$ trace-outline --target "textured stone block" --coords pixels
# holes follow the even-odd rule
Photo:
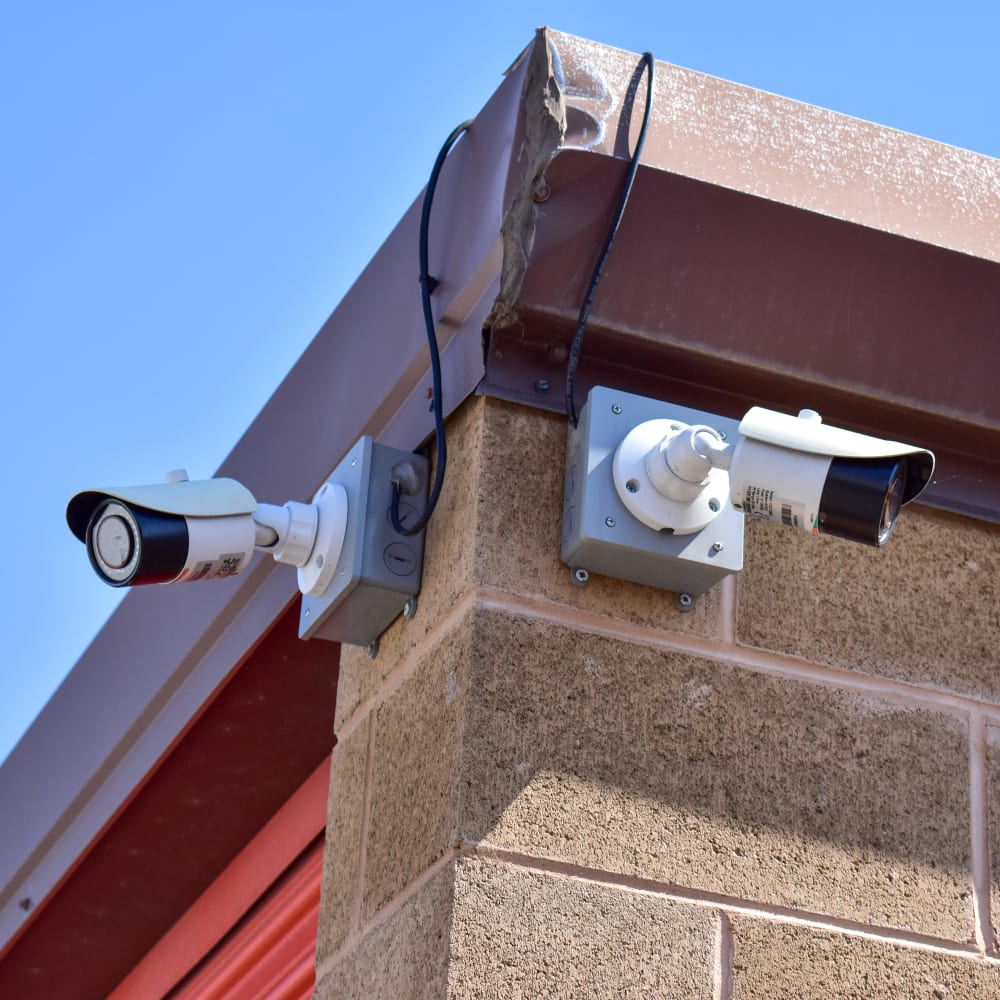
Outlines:
[[[449,943],[451,931],[454,878],[452,866],[447,866],[380,923],[348,953],[329,969],[324,969],[320,963],[320,973],[313,996],[317,1000],[427,1000],[445,999],[448,989]]]
[[[969,857],[968,743],[964,724],[945,714],[899,706],[835,689],[577,632],[562,627],[478,610],[474,616],[461,780],[460,832],[463,836],[533,855],[876,924],[891,925],[965,941],[973,934]]]
[[[744,569],[739,584],[738,639],[741,643],[1000,702],[1000,672],[997,668],[997,650],[1000,646],[1000,527],[916,507],[906,507],[886,548],[874,549],[825,536],[812,536],[758,521],[748,520]]]
[[[456,837],[457,784],[464,726],[466,679],[471,653],[467,621],[463,622],[426,653],[416,668],[376,713],[370,817],[367,839],[367,874],[362,907],[366,921],[440,857]]]
[[[448,996],[454,1000],[477,998],[573,998],[583,1000],[612,997],[639,1000],[712,1000],[714,979],[715,919],[710,910],[682,905],[651,895],[559,877],[535,874],[510,866],[472,859],[459,862],[456,873]]]
[[[738,917],[733,924],[734,983],[733,1000],[885,1000],[983,1000],[1000,996],[1000,966],[977,959],[934,953],[829,932]]]
[[[332,755],[321,898],[316,953],[320,963],[344,944],[353,930],[353,913],[360,889],[359,874],[362,836],[364,780],[368,740],[368,726],[362,725],[334,748]]]
[[[1000,728],[987,727],[988,800],[989,820],[988,824],[991,861],[991,897],[992,939],[987,945],[995,952],[1000,951]]]
[[[363,702],[371,698],[385,680],[387,675],[394,663],[387,659],[371,661],[364,650],[356,646],[342,645],[340,649],[340,659],[334,729],[338,734],[344,729],[344,724],[354,716]]]

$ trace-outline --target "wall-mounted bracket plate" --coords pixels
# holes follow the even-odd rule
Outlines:
[[[408,600],[418,593],[421,583],[424,541],[424,531],[412,536],[399,535],[391,525],[390,509],[392,502],[392,470],[400,463],[410,463],[421,483],[419,496],[404,493],[400,506],[400,520],[404,526],[415,521],[427,500],[428,460],[418,455],[379,444],[368,436],[360,438],[326,481],[342,486],[347,495],[347,528],[339,560],[329,586],[320,596],[302,596],[299,633],[302,639],[317,638],[364,646],[371,644],[403,610]]]
[[[707,526],[692,534],[680,535],[657,531],[636,520],[620,499],[613,480],[613,462],[616,449],[632,428],[646,421],[664,419],[711,426],[733,443],[737,440],[739,421],[595,385],[580,413],[578,427],[568,432],[561,559],[574,570],[581,569],[696,597],[701,595],[727,575],[740,571],[743,563],[743,515],[726,503]]]

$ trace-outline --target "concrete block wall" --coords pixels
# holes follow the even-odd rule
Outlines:
[[[417,617],[392,625],[375,660],[346,647],[342,656],[317,957],[317,998],[658,997],[715,1000],[1000,997],[1000,958],[994,928],[1000,900],[1000,528],[908,507],[888,548],[879,551],[757,523],[748,524],[745,570],[681,615],[669,594],[594,575],[586,588],[574,587],[559,560],[565,421],[550,414],[476,397],[450,422],[448,482],[428,533],[424,581]]]

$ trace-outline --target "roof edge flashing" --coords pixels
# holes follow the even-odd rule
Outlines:
[[[697,180],[987,260],[1000,262],[1000,234],[994,222],[1000,207],[1000,159],[695,70],[657,60],[657,92],[643,155],[644,165]],[[569,145],[622,157],[620,119],[637,54],[550,29],[548,42],[558,50],[569,110]],[[577,106],[590,112],[604,127],[581,142],[573,125]]]

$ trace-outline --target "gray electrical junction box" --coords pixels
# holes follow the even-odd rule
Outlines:
[[[578,427],[569,426],[566,464],[561,559],[573,570],[580,569],[696,597],[701,595],[726,576],[742,570],[744,516],[724,501],[717,516],[705,527],[695,533],[682,535],[652,529],[635,518],[621,501],[615,487],[612,465],[617,447],[633,427],[650,420],[665,419],[712,427],[732,442],[737,441],[739,421],[603,387],[594,387],[580,413]]]
[[[409,537],[394,531],[391,520],[393,470],[400,464],[410,464],[420,481],[419,495],[403,493],[400,504],[400,521],[404,527],[417,519],[426,501],[429,462],[422,456],[376,443],[368,436],[360,438],[326,481],[344,486],[347,496],[347,529],[335,575],[326,590],[319,596],[302,595],[299,634],[302,639],[319,638],[362,646],[371,644],[403,610],[407,602],[419,592],[421,581],[425,531]]]

